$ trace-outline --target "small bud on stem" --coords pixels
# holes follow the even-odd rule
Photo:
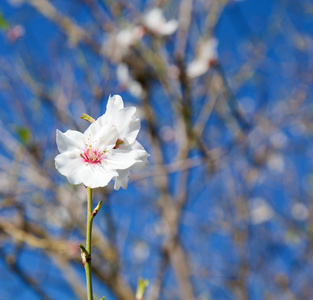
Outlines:
[[[85,265],[87,261],[90,261],[91,260],[91,256],[90,254],[82,244],[79,244],[79,246],[81,249],[81,256],[83,265]]]
[[[101,199],[98,204],[95,208],[92,213],[92,218],[94,218],[97,214],[100,209],[101,209],[103,202]]]
[[[148,287],[149,282],[148,280],[144,280],[141,278],[139,278],[138,283],[136,294],[136,300],[143,300],[143,296],[145,292],[147,285]]]

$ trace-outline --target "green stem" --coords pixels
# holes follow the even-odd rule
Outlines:
[[[89,256],[86,260],[85,267],[86,278],[87,286],[87,290],[88,300],[93,300],[92,285],[91,263],[91,248],[92,228],[92,219],[93,221],[92,212],[92,189],[89,187],[87,187],[87,220],[86,241],[86,249],[89,254]]]

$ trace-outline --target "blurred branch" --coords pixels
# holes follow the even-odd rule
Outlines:
[[[89,45],[93,49],[97,52],[101,51],[100,50],[100,46],[96,43],[94,41],[91,37],[89,33],[84,29],[75,23],[69,18],[60,13],[48,0],[27,0],[29,4],[33,6],[41,13],[56,24],[61,27],[64,32],[68,35],[70,44],[74,46],[81,41],[82,41]]]
[[[176,51],[174,52],[178,53],[183,58],[185,57],[185,53],[189,30],[193,13],[193,0],[184,0],[180,2],[179,11],[179,24],[177,36]]]
[[[47,239],[48,238],[39,238],[27,232],[16,227],[7,220],[0,218],[0,229],[15,240],[18,241],[23,242],[30,246],[30,247],[39,248],[46,250],[55,252],[62,253],[63,255],[68,253],[69,245],[67,241]]]

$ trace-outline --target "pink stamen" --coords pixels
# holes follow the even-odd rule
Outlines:
[[[101,163],[101,162],[104,158],[104,156],[96,149],[92,149],[91,147],[87,149],[80,155],[83,159],[85,163],[96,164]]]

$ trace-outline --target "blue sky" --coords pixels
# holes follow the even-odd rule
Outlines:
[[[243,110],[246,118],[253,127],[244,146],[239,143],[232,147],[234,130],[215,112],[205,124],[203,140],[213,149],[220,146],[227,154],[220,161],[221,169],[210,178],[206,174],[205,166],[200,165],[190,171],[188,182],[188,200],[184,208],[179,232],[182,242],[196,266],[202,266],[204,274],[208,270],[214,274],[203,279],[196,271],[192,279],[200,299],[233,299],[237,299],[225,283],[236,277],[244,262],[250,267],[246,279],[249,299],[266,299],[267,288],[283,298],[285,294],[279,283],[280,277],[295,279],[288,282],[288,288],[301,300],[312,274],[309,247],[311,236],[310,219],[300,220],[294,217],[293,208],[295,203],[302,203],[308,210],[311,206],[312,140],[310,130],[312,115],[311,88],[313,11],[311,1],[230,1],[222,11],[212,32],[204,32],[207,15],[203,1],[195,1],[193,10],[194,18],[187,41],[186,64],[195,57],[196,41],[208,35],[214,35],[218,40],[218,53],[220,65],[238,106]],[[0,4],[0,11],[10,27],[0,31],[0,73],[0,78],[11,85],[11,89],[0,88],[0,118],[13,132],[18,128],[28,128],[34,141],[43,141],[43,163],[50,167],[57,152],[54,136],[55,129],[66,130],[70,127],[84,130],[87,125],[80,122],[79,116],[85,112],[97,117],[104,112],[108,95],[120,92],[130,105],[140,106],[141,101],[126,90],[121,90],[115,75],[116,65],[98,56],[85,45],[71,46],[66,36],[59,27],[28,4],[13,6],[3,0]],[[139,275],[152,280],[156,274],[159,258],[160,236],[152,234],[159,217],[155,204],[159,192],[149,179],[142,184],[132,183],[127,191],[113,192],[98,221],[105,235],[109,232],[105,217],[112,213],[119,231],[116,237],[120,252],[123,274],[134,290]],[[74,294],[59,274],[58,269],[50,258],[41,251],[25,247],[16,264],[22,271],[42,280],[42,289],[53,299],[75,299]],[[58,10],[92,33],[95,40],[100,43],[109,37],[80,1],[52,1]],[[38,293],[25,283],[0,259],[1,286],[0,299],[41,299]],[[274,212],[272,218],[258,224],[234,216],[238,204],[227,191],[225,178],[232,178],[236,195],[246,195],[249,209],[265,200]],[[72,96],[69,108],[73,119],[66,123],[51,114],[51,104],[34,96],[27,74],[47,93],[54,92],[64,81],[64,94]],[[159,132],[175,124],[175,112],[168,107],[169,99],[159,83],[153,82],[151,89],[151,97]],[[206,100],[205,88],[210,84],[210,79],[220,76],[212,69],[205,75],[192,81],[192,104],[195,121],[201,112]],[[123,25],[123,17],[128,20],[136,12],[141,13],[153,5],[154,1],[132,1],[131,9],[124,11],[118,19],[119,25]],[[174,142],[164,142],[163,152],[167,164],[175,159],[177,146]],[[166,40],[163,52],[173,63],[176,34]],[[21,24],[25,33],[13,43],[7,38],[8,29]],[[179,194],[181,174],[176,172],[169,176],[171,194]],[[164,279],[165,290],[170,290],[175,281],[173,269],[169,268]],[[102,283],[95,281],[95,291],[109,299],[115,298]],[[231,227],[242,229],[246,238],[239,246],[234,240]],[[173,1],[165,10],[167,18],[178,18],[177,2]],[[107,87],[99,101],[93,98],[93,85]],[[258,178],[248,184],[244,184],[248,169]],[[1,251],[7,254],[17,250],[9,243],[2,246]],[[142,144],[151,149],[146,134],[142,133],[140,137]],[[197,157],[202,153],[198,150],[192,150],[188,158]],[[65,181],[56,173],[51,177],[61,184]],[[6,217],[12,212],[0,209],[0,216]],[[103,3],[103,11],[111,18],[112,14]],[[62,77],[69,69],[72,73],[70,79]],[[262,165],[264,151],[270,158]],[[147,122],[142,120],[143,133],[147,130]],[[78,277],[84,280],[84,272],[80,269]],[[47,228],[58,235],[60,229]],[[72,232],[72,238],[80,237],[80,233]],[[53,194],[48,194],[47,200],[53,202]],[[231,120],[231,113],[226,113],[226,121]],[[267,134],[267,128],[273,128],[273,134]],[[133,261],[137,254],[138,261]]]

